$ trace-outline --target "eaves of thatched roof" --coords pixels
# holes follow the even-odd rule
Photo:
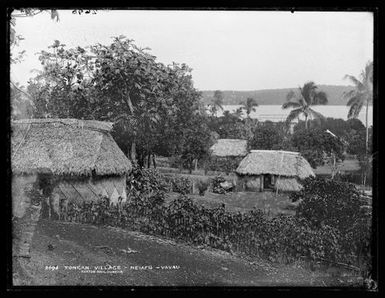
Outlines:
[[[129,172],[132,167],[130,162],[113,139],[109,132],[112,128],[112,123],[90,120],[64,119],[32,119],[28,120],[12,121],[11,152],[11,158],[12,172],[16,174],[24,173],[27,174],[39,172],[44,173],[51,173],[57,175],[91,176],[91,174],[100,175],[121,175]]]
[[[216,143],[210,148],[213,156],[224,157],[229,157],[233,156],[236,157],[243,156],[247,155],[247,140],[237,139],[218,139]]]
[[[242,175],[256,175],[267,174],[278,175],[286,177],[297,177],[301,179],[304,179],[310,176],[315,176],[313,170],[308,162],[299,153],[286,151],[264,150],[251,150],[249,154],[241,161],[235,172]]]

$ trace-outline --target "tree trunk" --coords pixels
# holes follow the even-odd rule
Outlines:
[[[136,144],[134,140],[131,145],[131,149],[130,156],[133,163],[135,164],[137,163],[136,154]]]
[[[308,117],[309,116],[305,115],[305,128],[307,131],[308,127]]]
[[[147,159],[147,167],[150,168],[151,166],[151,154],[152,153],[148,154]]]
[[[153,165],[155,169],[156,167],[156,161],[155,154],[152,155],[153,159]]]

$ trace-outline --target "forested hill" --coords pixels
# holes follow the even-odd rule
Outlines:
[[[287,93],[291,90],[298,90],[298,86],[297,88],[271,89],[248,91],[226,91],[222,90],[224,97],[223,105],[236,105],[245,103],[246,99],[249,97],[255,98],[259,105],[282,105],[283,102],[285,102]],[[343,92],[353,89],[353,87],[349,86],[318,85],[319,89],[327,93],[329,102],[328,105],[346,105],[346,100],[341,99]],[[202,96],[204,104],[209,104],[212,99],[215,90],[207,90],[202,92]]]

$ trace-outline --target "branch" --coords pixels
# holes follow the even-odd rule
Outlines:
[[[32,100],[33,100],[33,97],[18,87],[11,81],[11,83],[14,87],[16,89],[26,95]]]

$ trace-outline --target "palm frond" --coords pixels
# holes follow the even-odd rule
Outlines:
[[[325,118],[325,116],[318,112],[314,110],[309,108],[309,113],[313,118],[315,120],[324,120]]]
[[[348,114],[348,119],[355,118],[357,118],[364,104],[364,102],[360,100],[351,105]]]
[[[314,82],[310,81],[310,82],[305,83],[301,90],[301,94],[303,98],[307,104],[307,105],[311,105],[312,103],[312,98],[314,93],[317,88],[317,87]]]
[[[286,124],[290,124],[292,121],[293,120],[299,117],[299,115],[303,112],[301,108],[297,108],[299,109],[295,109],[290,112],[286,119]]]
[[[345,74],[344,79],[348,79],[349,80],[353,83],[358,90],[362,90],[364,87],[362,83],[363,82],[361,82],[355,77],[351,75],[346,75]]]
[[[347,106],[351,106],[355,104],[357,104],[361,101],[363,101],[362,98],[363,97],[359,94],[354,95],[356,96],[351,97],[347,103]]]
[[[342,99],[347,100],[348,100],[352,97],[356,96],[357,90],[353,89],[352,90],[343,92],[342,97]]]

